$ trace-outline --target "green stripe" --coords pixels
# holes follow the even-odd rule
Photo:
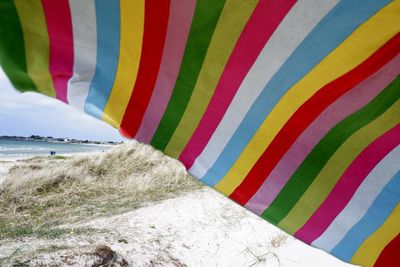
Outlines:
[[[156,149],[164,150],[178,125],[185,111],[195,85],[210,42],[225,1],[226,0],[202,0],[197,3],[193,20],[183,59],[174,90],[165,112],[151,143]]]
[[[289,234],[293,234],[305,224],[327,198],[334,188],[341,177],[358,156],[373,142],[398,124],[400,120],[400,101],[397,101],[384,113],[376,119],[355,133],[349,138],[343,144],[330,159],[302,196],[286,216],[280,222],[277,226],[286,230]]]
[[[17,11],[14,2],[11,0],[1,0],[0,5],[0,64],[16,89],[23,91],[37,91],[35,86],[31,79],[27,73],[27,66],[25,52],[25,48],[22,28],[19,19]]]
[[[391,84],[372,101],[367,105],[358,111],[354,113],[342,121],[329,131],[323,139],[317,144],[297,170],[272,203],[263,213],[262,217],[274,224],[278,224],[290,211],[302,196],[337,149],[354,133],[377,118],[393,105],[400,97],[400,77],[397,77]]]

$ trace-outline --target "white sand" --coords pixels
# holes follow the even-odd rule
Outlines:
[[[0,187],[2,183],[5,176],[8,172],[11,167],[15,165],[17,160],[21,159],[23,158],[12,158],[0,157]]]
[[[97,229],[95,233],[90,232],[83,234],[70,233],[59,239],[40,239],[32,237],[28,238],[0,240],[0,258],[9,257],[14,251],[29,256],[31,266],[90,266],[95,262],[94,249],[100,245],[107,245],[116,253],[118,260],[124,259],[131,266],[308,266],[325,266],[330,267],[351,266],[318,249],[313,248],[287,235],[282,231],[208,187],[174,198],[168,199],[158,203],[150,203],[145,207],[122,214],[104,218],[100,218],[84,223],[62,226],[71,229],[86,227]],[[0,188],[1,178],[14,164],[23,164],[15,161],[19,158],[0,158]],[[148,153],[145,148],[135,150],[135,153]],[[100,152],[74,154],[77,157]],[[64,248],[53,251],[48,249],[55,246]]]
[[[105,244],[117,253],[119,258],[124,258],[130,266],[311,266],[330,266],[334,267],[351,266],[318,249],[313,248],[290,237],[283,244],[279,244],[275,247],[271,245],[271,241],[277,236],[282,236],[283,232],[209,188],[205,188],[180,197],[174,198],[127,213],[107,218],[100,218],[81,225],[67,225],[68,228],[84,226],[102,230],[93,236],[71,235],[61,240],[38,240],[32,239],[19,241],[15,240],[0,244],[0,257],[4,257],[19,247],[27,251],[51,245],[65,245],[75,248],[68,250],[36,256],[31,264],[58,264],[65,266],[65,259],[68,258],[68,266],[87,266],[91,260],[85,252],[98,245]]]

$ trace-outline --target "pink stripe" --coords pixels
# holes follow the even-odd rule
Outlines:
[[[399,144],[400,130],[400,124],[378,138],[367,147],[350,165],[336,184],[332,191],[315,213],[311,217],[306,224],[295,233],[295,236],[300,239],[309,244],[320,236],[328,227],[336,217],[345,207],[357,189],[365,178],[379,162]]]
[[[183,1],[179,0],[171,0],[170,9],[170,13],[167,32],[163,54],[159,72],[152,96],[135,139],[149,144],[157,128],[171,96],[179,71],[180,66],[183,56],[194,12],[196,1],[192,0]]]
[[[68,0],[60,0],[56,1],[52,0],[42,0],[42,3],[46,19],[49,38],[50,52],[49,68],[53,81],[56,92],[56,97],[67,104],[67,86],[68,80],[72,77],[73,69],[73,37],[71,16],[69,3]]]
[[[311,217],[304,226],[295,233],[295,236],[307,243],[310,243],[320,236],[329,226],[335,218],[345,207],[359,186],[374,167],[389,153],[398,145],[400,134],[400,124],[387,132],[370,144],[351,164],[339,180],[330,194],[318,209]]]
[[[210,103],[195,132],[179,158],[188,169],[192,166],[194,161],[202,151],[211,137],[224,115],[240,85],[261,51],[273,33],[284,17],[296,1],[275,1],[261,0],[258,4],[243,31],[236,45],[221,77]]]
[[[400,66],[400,54],[380,70],[344,95],[331,105],[303,132],[272,171],[257,192],[245,206],[257,214],[261,214],[272,202],[299,166],[314,147],[326,134],[327,132],[339,122],[365,105],[370,101],[378,94],[398,75]]]

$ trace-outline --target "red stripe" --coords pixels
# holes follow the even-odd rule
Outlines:
[[[245,27],[228,61],[208,106],[194,134],[178,159],[189,169],[192,166],[194,161],[202,151],[223,117],[241,83],[254,63],[263,48],[285,16],[296,2],[295,0],[279,1],[262,0],[257,5]]]
[[[233,199],[241,205],[245,205],[263,183],[265,179],[302,132],[318,117],[320,113],[338,98],[359,83],[377,71],[398,54],[400,50],[400,34],[397,34],[388,42],[365,61],[349,72],[337,79],[324,86],[301,106],[287,122],[261,156],[243,181],[230,196]]]
[[[56,97],[63,102],[68,103],[67,98],[67,84],[73,73],[74,56],[73,43],[73,35],[70,8],[68,0],[42,0],[42,3],[46,20],[49,39],[49,48],[50,52],[49,59],[49,70],[51,74],[56,93]]]
[[[376,267],[399,267],[400,265],[400,234],[399,234],[383,249],[374,265]]]
[[[145,16],[142,53],[136,82],[121,124],[120,131],[125,137],[133,138],[138,130],[151,97],[154,87],[161,62],[168,22],[170,1],[166,0],[167,1],[145,1]]]
[[[332,222],[345,207],[348,203],[360,185],[368,175],[381,160],[397,146],[399,141],[397,137],[400,136],[400,124],[387,132],[378,138],[362,151],[346,170],[340,178],[331,192],[315,213],[310,218],[295,234],[296,237],[309,244],[322,235]]]

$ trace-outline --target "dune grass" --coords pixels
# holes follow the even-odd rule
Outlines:
[[[9,173],[0,187],[0,239],[33,236],[44,238],[56,238],[72,229],[57,227],[63,224],[88,220],[101,216],[108,216],[141,207],[147,203],[157,201],[202,187],[199,182],[187,174],[182,165],[147,146],[132,141],[119,146],[109,151],[95,155],[68,157],[38,157],[21,161],[10,169]],[[90,231],[90,229],[75,229],[76,233]]]

